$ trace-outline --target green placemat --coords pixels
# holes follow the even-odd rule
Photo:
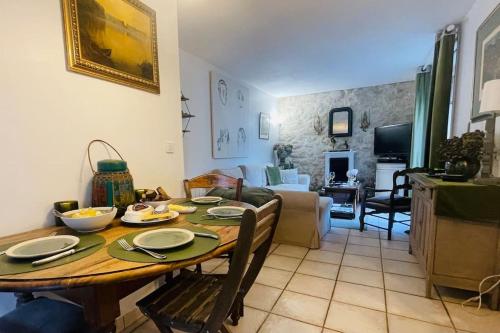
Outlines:
[[[189,214],[185,215],[187,221],[191,223],[203,225],[216,226],[239,226],[241,222],[241,219],[224,219],[208,218],[205,216],[207,214],[207,210],[211,208],[225,205],[223,200],[221,205],[213,204],[198,204],[188,201],[189,202],[178,203],[179,205],[188,206],[196,206],[197,208],[196,212]]]
[[[219,246],[221,240],[217,240],[210,238],[196,236],[193,242],[183,246],[166,250],[154,250],[154,252],[160,253],[166,255],[167,259],[157,259],[140,251],[126,251],[115,241],[108,246],[108,254],[113,257],[121,260],[146,263],[164,263],[185,260],[203,255],[213,250]],[[217,235],[217,233],[204,228],[194,227],[188,227],[187,230],[195,231]],[[129,244],[133,245],[133,238],[137,235],[146,231],[134,232],[126,235],[122,238],[126,239]]]
[[[31,262],[41,258],[31,259],[18,259],[10,258],[5,255],[0,256],[0,275],[4,275],[17,274],[41,270],[62,265],[79,260],[96,252],[105,245],[105,240],[102,236],[95,234],[74,234],[81,239],[79,243],[74,249],[78,249],[93,244],[99,244],[88,249],[43,265],[33,266]],[[0,247],[0,251],[6,250],[11,246],[20,242],[9,244]]]

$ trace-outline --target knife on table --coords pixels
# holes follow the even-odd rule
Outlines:
[[[100,244],[98,243],[95,244],[86,246],[79,249],[71,249],[52,256],[50,256],[46,258],[38,260],[32,262],[32,265],[36,266],[39,265],[51,262],[70,255],[80,252],[84,251]]]
[[[212,238],[217,240],[220,238],[216,235],[207,233],[199,232],[193,232],[195,236],[210,238]]]

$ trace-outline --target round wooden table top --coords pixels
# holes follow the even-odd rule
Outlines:
[[[167,272],[197,264],[218,256],[231,250],[235,245],[239,230],[238,226],[202,226],[218,233],[220,237],[221,245],[214,250],[202,256],[182,261],[167,263],[142,263],[120,260],[110,256],[107,251],[108,244],[129,233],[142,230],[147,230],[163,226],[174,227],[180,227],[193,225],[186,221],[185,215],[182,214],[173,222],[141,228],[125,226],[118,218],[114,220],[111,226],[97,233],[105,238],[106,245],[93,254],[79,260],[66,264],[41,270],[25,273],[9,275],[0,275],[0,291],[32,291],[70,288],[120,282],[161,275]],[[0,245],[47,236],[55,231],[59,234],[69,233],[71,229],[64,227],[49,227],[0,238]],[[229,204],[249,208],[254,206],[238,202],[232,202]]]

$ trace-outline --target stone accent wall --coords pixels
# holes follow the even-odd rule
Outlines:
[[[413,120],[415,92],[415,82],[411,81],[363,88],[335,91],[307,95],[279,98],[278,103],[278,110],[282,123],[280,130],[280,143],[293,144],[292,160],[301,173],[311,174],[311,185],[313,190],[323,186],[324,174],[324,159],[323,152],[332,150],[332,146],[328,136],[328,115],[331,108],[346,107],[351,107],[353,111],[353,126],[352,137],[337,138],[337,147],[347,139],[350,149],[356,151],[356,166],[359,171],[359,179],[366,184],[374,184],[376,164],[376,158],[373,153],[374,133],[374,127],[409,122]],[[371,124],[367,131],[363,132],[360,128],[361,116],[365,110],[371,113]],[[313,127],[314,118],[319,114],[325,126],[323,134],[317,135]]]

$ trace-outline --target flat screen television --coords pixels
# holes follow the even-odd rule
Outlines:
[[[395,156],[410,156],[411,145],[412,123],[405,123],[403,124],[384,126],[375,128],[374,149],[374,154],[388,157]]]

